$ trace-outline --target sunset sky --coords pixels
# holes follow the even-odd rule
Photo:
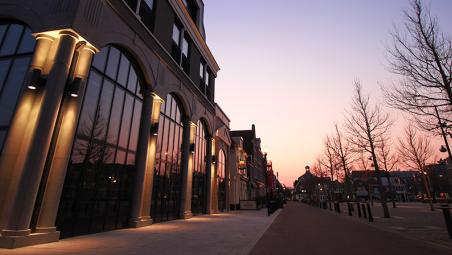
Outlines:
[[[371,93],[375,103],[382,101],[379,84],[390,84],[396,77],[388,72],[385,54],[391,42],[390,33],[395,25],[401,25],[403,18],[403,11],[409,8],[409,0],[279,0],[205,0],[205,20],[208,44],[221,67],[216,83],[216,100],[231,119],[231,129],[250,129],[252,123],[256,124],[257,135],[262,138],[263,147],[267,152],[282,182],[291,187],[294,180],[304,172],[304,166],[311,163],[321,151],[325,135],[332,131],[334,122],[342,123],[345,110],[350,106],[354,80],[359,78],[367,92]],[[452,14],[452,0],[447,0],[424,1],[430,5],[433,15],[438,16],[441,29],[451,35]],[[392,117],[397,121],[393,133],[396,138],[404,124],[403,116],[395,112]]]

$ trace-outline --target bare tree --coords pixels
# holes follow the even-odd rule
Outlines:
[[[328,169],[324,167],[324,162],[323,164],[322,159],[319,155],[319,157],[317,157],[311,169],[311,173],[316,176],[321,178],[329,176]]]
[[[427,163],[429,159],[431,159],[434,153],[429,140],[426,136],[419,135],[415,128],[410,125],[405,129],[405,133],[403,139],[399,139],[399,145],[398,149],[400,157],[404,162],[408,166],[418,170],[422,177],[427,194],[431,209],[433,212],[434,208],[432,202],[432,198],[426,172],[425,172]]]
[[[347,195],[347,199],[349,199],[351,194],[350,169],[352,165],[354,156],[354,151],[349,141],[345,138],[344,134],[340,131],[337,123],[336,122],[334,134],[332,142],[332,149],[338,161],[338,164],[343,171],[344,177],[345,187],[345,191]]]
[[[330,176],[330,188],[329,186],[330,194],[330,200],[334,200],[335,185],[334,184],[334,177],[336,170],[336,160],[334,152],[332,148],[333,146],[332,138],[329,136],[327,136],[324,143],[324,148],[323,159],[320,161],[323,165],[329,172]]]
[[[361,85],[359,81],[355,81],[355,91],[352,103],[352,110],[346,115],[345,126],[349,135],[348,138],[350,143],[359,150],[364,150],[371,154],[378,181],[378,186],[385,219],[390,217],[390,216],[386,200],[386,192],[383,186],[380,173],[380,169],[377,158],[377,150],[381,144],[380,145],[381,138],[388,134],[392,123],[388,114],[383,112],[383,110],[377,105],[371,105],[369,96],[363,94]]]
[[[398,158],[396,154],[392,151],[392,144],[390,139],[389,136],[383,136],[380,141],[380,145],[378,149],[378,155],[377,157],[380,164],[380,165],[384,167],[384,170],[386,170],[388,174],[388,183],[391,194],[391,197],[393,208],[396,208],[395,197],[395,191],[393,186],[391,182],[391,179],[390,172],[394,170],[398,163]]]
[[[402,29],[398,28],[392,33],[393,41],[393,46],[388,51],[389,54],[388,59],[391,71],[396,74],[401,76],[400,83],[387,88],[383,88],[387,103],[394,108],[410,113],[419,125],[423,128],[430,131],[437,131],[439,127],[439,123],[451,123],[452,115],[452,92],[451,88],[452,76],[452,42],[450,36],[441,32],[436,18],[432,16],[428,8],[425,8],[420,0],[413,0],[410,11],[405,12],[406,21]],[[438,121],[435,112],[435,107],[438,108],[442,121]]]

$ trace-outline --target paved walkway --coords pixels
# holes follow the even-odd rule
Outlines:
[[[175,255],[180,254],[214,255],[229,254],[248,254],[255,244],[277,216],[278,212],[268,218],[266,210],[258,211],[244,211],[195,217],[188,220],[179,220],[157,224],[139,229],[125,229],[65,239],[58,242],[10,250],[0,249],[0,255],[28,254],[39,255],[56,255],[77,254],[83,255],[94,254],[98,255],[109,254],[117,255],[154,254],[162,255],[167,254]]]
[[[351,255],[356,254],[377,255],[382,254],[387,255],[398,254],[422,255],[429,254],[452,254],[452,249],[443,246],[415,240],[407,238],[403,235],[383,230],[372,226],[360,221],[335,214],[335,213],[325,210],[308,206],[297,202],[290,202],[280,214],[249,254],[254,255],[277,254],[307,254],[311,255],[320,254],[334,254],[338,255],[343,254]]]

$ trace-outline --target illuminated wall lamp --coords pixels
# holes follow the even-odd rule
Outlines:
[[[79,93],[81,85],[82,79],[78,77],[79,78],[75,78],[71,83],[67,85],[67,92],[71,97],[76,98],[79,96]]]
[[[158,121],[157,123],[153,123],[151,126],[151,135],[156,136],[158,135],[159,125]]]
[[[216,155],[212,155],[211,158],[213,164],[217,163],[216,162]]]
[[[32,71],[32,73],[30,81],[27,87],[28,89],[33,90],[38,90],[42,88],[45,80],[41,77],[41,70],[34,68]]]

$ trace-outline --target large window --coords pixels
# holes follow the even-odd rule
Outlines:
[[[139,93],[142,84],[135,68],[127,54],[115,47],[110,46],[105,48],[94,57],[88,80],[79,122],[64,186],[58,214],[57,226],[64,237],[110,230],[127,226],[130,215],[131,198],[135,175],[135,159],[142,106],[142,99]]]
[[[151,209],[151,215],[154,221],[158,222],[170,220],[178,218],[180,207],[181,179],[181,148],[183,141],[183,117],[177,102],[173,96],[168,95],[165,103],[162,104],[159,125],[158,138],[157,143],[155,168],[153,184],[153,195]]]
[[[218,208],[221,212],[227,209],[226,200],[226,186],[227,184],[226,171],[225,154],[223,150],[220,150],[218,157],[217,176],[218,198]]]
[[[189,38],[187,33],[184,33],[183,28],[182,30],[182,25],[178,21],[173,24],[172,37],[172,48],[171,53],[174,60],[181,66],[185,73],[189,74],[189,56],[190,38]]]
[[[29,65],[35,46],[35,40],[32,35],[30,29],[20,24],[13,24],[4,22],[0,22],[0,154],[1,152],[7,135],[20,93],[23,87],[23,81]]]
[[[207,195],[206,197],[207,189],[206,166],[207,140],[205,129],[203,122],[198,121],[197,125],[197,129],[195,137],[195,147],[193,164],[192,195],[192,214],[201,214],[206,213],[206,209]]]

